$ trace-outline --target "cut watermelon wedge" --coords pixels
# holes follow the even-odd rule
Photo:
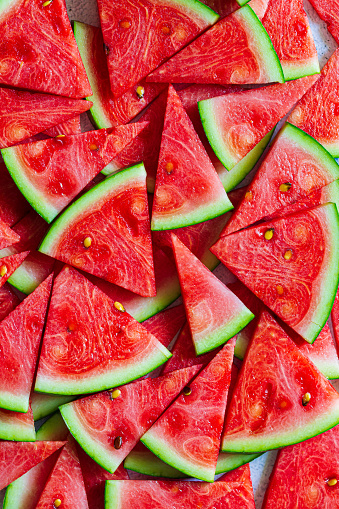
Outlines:
[[[112,92],[115,97],[120,96],[192,40],[209,26],[216,22],[219,16],[213,11],[199,2],[192,0],[187,0],[183,2],[176,0],[166,0],[165,4],[157,0],[131,0],[128,5],[122,0],[116,0],[113,9],[109,0],[98,0],[99,14],[105,47]]]
[[[0,160],[0,176],[1,180],[0,193],[0,220],[11,226],[21,220],[30,209],[30,207],[28,203],[22,195],[13,181],[4,163]]]
[[[321,433],[334,426],[339,422],[339,395],[316,368],[298,349],[298,348],[266,310],[261,316],[259,323],[251,342],[238,378],[227,415],[222,442],[222,450],[229,452],[259,452],[300,442]]]
[[[20,302],[20,300],[9,284],[5,283],[5,285],[0,288],[0,322],[10,314]]]
[[[9,315],[0,323],[0,346],[2,353],[1,363],[0,392],[0,407],[19,412],[27,412],[29,407],[29,398],[37,361],[38,354],[52,282],[52,276],[51,276],[43,283],[29,296]],[[15,338],[13,338],[13,330],[16,331]],[[13,348],[13,339],[15,340],[15,348]]]
[[[144,167],[142,163],[116,174],[97,185],[72,204],[54,223],[40,246],[39,251],[57,259],[147,297],[155,295],[155,287],[152,250],[145,179],[146,175]]]
[[[15,254],[11,256],[5,257],[0,259],[0,287],[2,287],[8,279],[23,262],[30,252],[28,251],[19,254]]]
[[[255,317],[244,304],[208,269],[204,266],[176,236],[172,234],[172,241],[179,278],[188,321],[190,328],[195,349],[197,355],[203,354],[223,344],[234,336]]]
[[[278,82],[284,83],[282,68],[269,36],[250,6],[246,5],[231,15],[224,18],[156,70],[150,74],[146,81],[182,83],[248,84]]]
[[[75,198],[96,175],[148,125],[144,123],[135,123],[127,126],[119,126],[112,130],[91,131],[71,136],[60,135],[54,138],[0,150],[6,165],[15,183],[35,210],[49,223]]]
[[[27,413],[15,412],[8,410],[0,409],[0,440],[13,440],[25,442],[35,441],[36,435],[34,425],[34,421],[32,411],[30,406]]]
[[[61,406],[60,411],[65,421],[72,434],[81,446],[97,463],[110,472],[113,473],[142,436],[152,425],[161,414],[190,381],[193,376],[200,370],[201,366],[194,366],[153,379],[149,378],[123,386],[111,391],[107,391]]]
[[[73,395],[99,391],[119,384],[128,382],[146,374],[165,362],[171,356],[167,349],[151,334],[125,311],[121,304],[110,299],[76,270],[66,266],[55,280],[43,342],[36,381],[35,390],[55,394]]]
[[[142,443],[165,462],[190,476],[213,483],[220,444],[220,438],[222,431],[229,387],[231,379],[231,368],[233,359],[235,340],[231,340],[223,348],[164,413],[156,422],[141,438]]]
[[[151,226],[153,230],[168,230],[202,222],[222,214],[233,208],[227,196],[215,170],[187,114],[174,88],[170,84],[168,92],[168,97],[161,143],[154,195]]]
[[[0,148],[4,148],[15,144],[27,138],[43,131],[70,118],[88,110],[92,106],[90,102],[59,97],[14,90],[4,88],[0,88],[0,100],[2,107],[0,115]]]
[[[278,135],[250,185],[243,199],[234,212],[223,233],[228,234],[241,229],[271,214],[283,213],[284,207],[301,200],[314,191],[321,188],[335,180],[339,177],[339,166],[326,150],[313,138],[287,122]]]
[[[309,343],[313,343],[328,319],[338,285],[339,249],[339,220],[336,205],[329,203],[310,210],[265,223],[223,237],[211,248],[213,253],[258,297],[277,315]]]
[[[20,0],[8,0],[0,6],[0,31],[2,35],[0,43],[0,61],[1,65],[0,83],[20,88],[75,98],[81,98],[91,95],[91,89],[84,69],[67,14],[65,0],[56,0],[44,6],[40,1],[36,0],[27,3]]]
[[[336,41],[339,44],[339,7],[335,0],[329,0],[331,1],[323,0],[310,0],[310,2],[314,8],[321,19],[326,22],[329,31]]]
[[[310,76],[296,81],[273,85],[266,87],[228,94],[198,102],[201,119],[205,132],[214,151],[224,166],[230,170],[260,142],[290,110],[293,106],[317,80],[318,76]]]

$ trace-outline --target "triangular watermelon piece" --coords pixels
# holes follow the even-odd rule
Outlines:
[[[30,405],[27,413],[9,411],[11,410],[0,409],[0,439],[3,440],[28,441],[35,441],[36,437],[33,414]]]
[[[113,301],[75,270],[66,266],[55,279],[39,363],[36,381],[35,390],[55,394],[72,395],[98,391],[131,381],[151,371],[166,361],[171,356],[166,348],[151,334],[125,311],[121,303]]]
[[[81,123],[80,116],[77,116],[70,119],[60,123],[44,131],[44,135],[45,134],[51,137],[55,137],[59,135],[70,135],[81,134]]]
[[[149,430],[141,437],[141,441],[154,453],[165,462],[192,477],[212,482],[215,474],[217,459],[220,447],[220,439],[222,431],[229,387],[231,379],[231,367],[233,361],[235,338],[228,343],[200,373],[187,388],[163,414]]]
[[[43,283],[0,323],[0,346],[2,353],[2,357],[0,361],[1,368],[0,385],[0,407],[19,412],[27,412],[29,407],[29,398],[33,381],[39,349],[52,282],[52,276],[48,277]],[[13,330],[17,331],[13,339]],[[13,348],[13,340],[15,340],[15,348]]]
[[[105,47],[112,92],[115,97],[120,96],[193,39],[217,20],[219,16],[209,8],[192,0],[186,0],[184,4],[171,0],[167,2],[165,6],[157,0],[132,0],[128,5],[122,0],[115,0],[114,9],[108,0],[98,0],[99,14]]]
[[[168,96],[158,164],[152,212],[152,219],[151,224],[152,230],[168,230],[202,222],[222,214],[233,208],[226,194],[218,176],[177,94],[170,84],[168,91]]]
[[[290,115],[288,121],[315,138],[320,143],[335,157],[339,157],[339,125],[338,108],[336,98],[339,91],[339,50],[337,49],[323,68],[319,79],[307,93],[299,101]],[[321,103],[321,108],[317,107]]]
[[[135,123],[125,126],[119,126],[113,129],[92,131],[70,136],[60,135],[55,138],[17,146],[1,150],[6,165],[12,177],[23,194],[37,212],[49,223],[75,198],[98,173],[146,127],[147,123]]]
[[[9,227],[6,223],[1,220],[0,221],[0,249],[2,249],[12,245],[12,244],[17,243],[20,239],[19,235]]]
[[[270,483],[266,492],[262,509],[276,509],[282,507],[286,509],[320,507],[324,509],[332,509],[339,506],[338,476],[339,466],[339,425],[316,437],[310,439],[300,444],[293,445],[285,448],[279,452],[270,479]]]
[[[338,44],[339,42],[339,7],[336,0],[310,0],[310,2],[314,8],[321,19],[327,24],[327,28]]]
[[[339,166],[326,150],[313,138],[287,122],[280,132],[248,188],[244,197],[232,215],[222,234],[228,234],[246,227],[271,214],[283,213],[285,207],[301,200],[314,191],[338,179],[339,175]]]
[[[109,472],[113,473],[136,444],[140,438],[152,425],[173,400],[190,381],[193,376],[200,370],[201,366],[194,366],[156,378],[149,378],[108,391],[74,401],[59,408],[69,429],[84,450],[98,463]],[[102,426],[101,422],[110,424]]]
[[[30,206],[16,186],[7,169],[4,163],[0,160],[0,177],[1,181],[0,192],[0,220],[11,226],[21,220],[30,209]]]
[[[66,442],[50,441],[24,442],[0,441],[0,489],[4,488],[19,477],[52,454],[63,446]]]
[[[0,101],[2,106],[0,116],[0,148],[4,148],[15,144],[27,138],[43,131],[66,120],[90,109],[92,103],[85,101],[72,99],[61,97],[15,90],[7,88],[0,88]]]
[[[279,60],[267,33],[251,8],[247,5],[234,13],[222,19],[190,44],[156,70],[150,74],[146,81],[181,83],[248,84],[278,82],[284,82],[283,72]],[[238,64],[241,58],[241,65]]]
[[[321,433],[334,426],[339,422],[339,395],[328,381],[300,351],[289,337],[268,312],[264,311],[248,349],[241,369],[227,414],[221,449],[228,452],[260,452],[300,442]]]
[[[231,169],[249,153],[275,126],[290,110],[294,105],[317,80],[319,76],[309,76],[299,80],[265,87],[227,94],[198,102],[201,118],[204,129],[210,143],[216,154],[226,168]]]
[[[23,262],[28,255],[30,251],[26,251],[18,254],[16,254],[6,257],[0,259],[0,289],[8,279],[14,272]]]
[[[146,174],[143,164],[141,163],[135,166],[122,171],[98,184],[73,203],[54,223],[40,246],[39,251],[68,264],[119,285],[143,296],[149,297],[156,295],[154,276],[153,257],[146,188]]]
[[[258,297],[278,316],[308,342],[313,343],[327,321],[338,285],[339,249],[339,220],[336,205],[329,203],[307,211],[271,221],[222,237],[210,250]]]
[[[60,505],[66,509],[89,509],[80,463],[77,455],[75,443],[71,436],[61,452],[53,469],[37,504],[35,509],[45,509],[49,506],[59,507]]]
[[[191,252],[173,233],[172,242],[185,307],[195,349],[197,355],[203,354],[223,344],[234,336],[250,322],[254,317],[250,310],[206,267]]]
[[[182,327],[186,320],[185,309],[183,305],[179,305],[165,310],[158,313],[144,322],[143,321],[143,326],[161,342],[167,348],[177,333]]]
[[[91,95],[91,89],[79,53],[68,17],[64,0],[54,0],[46,5],[37,0],[25,4],[20,0],[10,0],[1,6],[0,13],[0,31],[2,36],[0,43],[0,63],[3,63],[0,78],[0,83],[15,87],[79,99]],[[10,66],[2,62],[11,62]]]
[[[12,289],[8,283],[4,283],[6,284],[0,288],[0,322],[14,310],[20,302],[20,300],[16,293]]]

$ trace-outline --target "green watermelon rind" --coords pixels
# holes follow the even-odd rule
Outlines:
[[[15,394],[12,392],[5,392],[3,389],[0,394],[0,407],[4,409],[18,412],[27,413],[29,408],[29,396],[25,394]]]
[[[120,492],[121,481],[117,481],[111,480],[113,481],[106,481],[105,488],[105,509],[122,509],[121,501]]]
[[[242,6],[248,3],[250,1],[248,0],[236,0],[240,7],[241,6]]]
[[[68,434],[68,430],[62,417],[59,412],[55,412],[49,419],[44,422],[37,432],[37,440],[42,441],[61,441],[66,440]]]
[[[237,339],[236,341],[234,354],[238,359],[243,360],[245,355],[246,350],[249,342],[249,338],[248,337],[243,335],[243,331],[242,331],[237,335]]]
[[[324,140],[322,140],[322,146],[330,153],[333,158],[339,158],[339,143],[338,141],[331,143]]]
[[[223,473],[226,473],[235,469],[245,464],[249,463],[263,454],[264,453],[248,454],[230,454],[221,452],[218,457],[216,469],[216,475]]]
[[[74,400],[77,396],[52,395],[45,395],[41,393],[33,393],[33,397],[31,401],[31,406],[33,414],[34,420],[37,421],[52,414],[57,411],[58,407],[62,405],[70,402]],[[47,396],[45,400],[39,401],[39,396]],[[33,399],[35,395],[38,399]]]
[[[337,358],[323,359],[319,358],[318,360],[312,359],[312,361],[317,368],[326,378],[330,380],[333,379],[338,379],[339,377],[339,365],[338,360]]]
[[[198,0],[169,0],[168,3],[183,9],[189,14],[190,18],[194,21],[196,15],[197,16],[206,23],[212,25],[217,22],[220,17],[218,14],[209,7]]]
[[[252,434],[250,438],[244,439],[245,437],[235,438],[235,434],[230,435],[228,439],[225,435],[221,444],[221,451],[229,453],[262,453],[266,451],[291,445],[302,442],[321,434],[339,424],[339,401],[337,400],[333,403],[332,408],[326,408],[326,412],[317,417],[313,416],[311,422],[302,424],[301,427],[299,422],[295,422],[295,427],[287,430],[283,429],[276,429],[275,432],[262,434]]]
[[[36,435],[33,423],[31,428],[27,424],[17,423],[19,422],[13,423],[4,423],[0,421],[0,440],[7,440],[25,442],[32,442],[36,440]]]
[[[295,80],[300,78],[317,74],[321,73],[317,54],[311,59],[310,59],[308,63],[302,64],[296,66],[296,62],[292,61],[290,65],[286,62],[282,62],[282,67],[284,75],[286,81]]]
[[[124,461],[124,468],[146,475],[157,477],[162,477],[176,479],[182,478],[186,478],[187,475],[172,467],[166,463],[162,461],[156,456],[150,452],[148,456],[147,453],[139,453],[133,450],[129,454]]]
[[[42,281],[39,280],[34,277],[34,274],[30,274],[26,269],[25,266],[20,266],[12,275],[7,281],[15,288],[24,294],[28,295],[34,291],[39,285]]]

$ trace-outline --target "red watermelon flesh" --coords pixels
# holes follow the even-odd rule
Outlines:
[[[149,372],[165,362],[170,354],[161,343],[117,304],[109,298],[73,268],[65,267],[55,280],[38,368],[35,390],[56,394],[81,394],[102,390],[121,383],[125,383]]]
[[[19,298],[14,292],[9,284],[5,282],[5,286],[0,287],[0,322],[10,314],[20,302]]]
[[[0,289],[8,279],[14,272],[23,262],[30,252],[28,251],[6,257],[0,259]]]
[[[339,488],[337,482],[339,474],[339,462],[338,458],[339,448],[339,427],[337,426],[332,429],[316,437],[310,439],[305,442],[287,447],[279,451],[273,471],[270,478],[270,483],[265,495],[265,499],[262,509],[312,509],[316,507],[323,509],[332,509],[339,506]]]
[[[44,131],[44,134],[49,135],[47,136],[54,137],[60,135],[64,135],[81,134],[81,128],[80,115],[60,123]]]
[[[179,396],[146,433],[141,437],[141,441],[154,453],[161,459],[167,463],[192,477],[213,482],[220,445],[220,439],[222,431],[229,387],[231,379],[231,370],[234,352],[235,339],[228,342],[223,348],[189,385],[188,390]]]
[[[264,16],[266,11],[270,0],[250,0],[249,5],[254,11],[261,21]]]
[[[63,405],[60,409],[62,415],[71,432],[83,449],[98,463],[112,474],[137,443],[142,435],[147,431],[184,387],[188,384],[193,376],[200,370],[201,366],[195,366],[167,374],[161,377],[144,379],[118,388],[113,391],[106,391]]]
[[[17,243],[20,239],[19,235],[16,234],[15,231],[10,228],[6,223],[1,220],[0,221],[0,249],[2,249],[12,245],[13,244]]]
[[[165,61],[218,19],[218,17],[214,12],[187,0],[184,5],[174,1],[168,0],[164,3],[157,0],[132,0],[127,4],[122,0],[116,0],[113,10],[110,3],[106,0],[98,0],[99,13],[104,42],[107,49],[106,54],[111,86],[114,97],[120,96]]]
[[[0,441],[0,489],[2,489],[21,476],[36,465],[51,455],[65,444],[65,442],[51,441],[25,442]]]
[[[256,330],[246,354],[245,359],[239,374],[227,414],[222,441],[222,450],[228,452],[259,452],[300,442],[325,431],[339,423],[339,395],[312,363],[302,354],[289,337],[268,312],[264,311],[261,316]]]
[[[155,315],[144,322],[143,326],[152,334],[166,347],[167,347],[184,324],[186,317],[185,313],[185,309],[183,305],[179,305],[165,310]]]
[[[335,157],[339,157],[339,108],[337,100],[337,96],[339,92],[339,50],[336,50],[323,68],[319,79],[307,93],[299,101],[288,118],[288,121],[312,136],[319,142]]]
[[[28,138],[68,119],[76,116],[90,109],[91,104],[90,102],[62,97],[48,95],[15,90],[4,88],[0,88],[0,100],[2,107],[0,117],[0,148],[8,147]]]
[[[336,0],[310,0],[312,5],[321,19],[326,22],[329,31],[338,44],[339,42],[339,6]]]
[[[68,17],[64,0],[56,0],[45,6],[38,0],[29,1],[25,0],[10,0],[0,11],[0,30],[2,35],[0,43],[0,62],[10,62],[12,65],[2,65],[2,72],[0,78],[0,82],[10,86],[69,97],[79,99],[91,95],[91,89],[79,53]]]
[[[112,130],[89,131],[81,134],[68,136],[61,135],[52,139],[44,140],[9,148],[2,151],[3,158],[14,180],[23,194],[36,210],[47,222],[51,222],[116,155],[136,136],[146,127],[146,123],[135,123],[127,126],[119,126]]]
[[[23,196],[13,181],[4,163],[0,160],[0,176],[1,180],[0,193],[0,220],[11,226],[21,220],[30,209],[30,205]]]
[[[279,214],[285,207],[301,200],[314,191],[327,185],[339,177],[339,167],[330,155],[313,139],[287,122],[280,132],[257,172],[244,197],[234,212],[230,220],[222,233],[226,235],[246,227],[271,214]]]
[[[77,455],[75,443],[71,436],[69,437],[57,460],[55,465],[49,477],[35,509],[47,509],[50,507],[56,507],[56,501],[61,500],[61,507],[65,509],[89,509],[81,468],[78,456]]]
[[[32,210],[22,218],[19,222],[14,225],[13,230],[20,239],[12,246],[8,250],[8,254],[12,254],[30,250],[31,251],[36,250],[43,237],[48,230],[48,226],[46,223],[35,211]]]

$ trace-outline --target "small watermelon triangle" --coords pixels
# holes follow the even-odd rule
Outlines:
[[[217,459],[220,447],[220,439],[222,431],[229,387],[231,379],[231,367],[233,361],[235,338],[224,347],[193,381],[184,393],[178,397],[149,430],[141,437],[141,441],[154,453],[165,462],[192,477],[212,482],[215,474]]]
[[[158,313],[144,322],[143,321],[143,326],[152,334],[167,348],[177,333],[182,327],[186,320],[185,310],[183,305],[179,305],[165,310]]]
[[[234,336],[250,322],[255,317],[246,306],[210,271],[191,252],[173,233],[172,242],[185,307],[195,349],[197,355],[203,354],[223,344]]]
[[[51,441],[24,442],[0,441],[0,489],[4,488],[39,463],[59,449],[65,444],[65,442]]]
[[[54,0],[46,5],[37,0],[26,2],[19,0],[10,0],[2,5],[0,11],[0,30],[1,34],[0,51],[0,63],[5,59],[13,65],[3,65],[0,80],[5,85],[79,99],[91,95],[91,89],[80,56],[68,17],[65,0]]]
[[[84,450],[98,463],[108,471],[113,473],[136,444],[140,438],[152,425],[155,421],[199,370],[202,366],[196,366],[173,372],[157,378],[149,378],[123,386],[111,391],[107,391],[63,405],[60,410],[64,419],[72,434]],[[109,421],[109,425],[103,428],[100,423]]]
[[[30,251],[26,251],[18,254],[16,254],[6,257],[0,259],[0,289],[8,279],[23,262],[28,255]]]
[[[0,386],[0,407],[19,412],[27,412],[29,407],[29,400],[39,349],[52,282],[52,274],[30,295],[5,318],[0,324],[0,348],[2,352]],[[13,348],[13,330],[16,330],[15,341],[15,348]]]
[[[87,392],[94,392],[128,382],[146,374],[165,362],[170,355],[167,349],[151,334],[127,313],[119,302],[115,302],[108,297],[82,275],[70,267],[65,267],[57,277],[54,284],[37,374],[35,390],[55,394],[83,394]]]
[[[222,442],[222,450],[228,452],[260,452],[281,447],[306,440],[331,428],[339,422],[339,395],[328,381],[300,351],[289,337],[268,312],[264,311],[248,349],[241,369],[227,414]]]
[[[89,131],[81,134],[69,136],[61,135],[54,138],[21,145],[1,150],[5,163],[14,181],[35,210],[49,223],[75,198],[96,175],[147,126],[147,123],[135,123],[107,130]]]
[[[177,94],[170,84],[168,92],[168,97],[161,143],[154,195],[151,226],[152,230],[166,230],[190,225],[204,221],[220,215],[233,208],[226,194],[218,176]]]
[[[254,12],[250,7],[246,5],[234,13],[222,19],[148,76],[147,81],[179,83],[239,84],[248,84],[278,82],[284,82],[282,68],[269,36]],[[241,58],[241,67],[238,63]]]
[[[20,239],[19,235],[9,227],[6,223],[1,220],[0,221],[0,249],[2,249],[12,245],[13,244],[17,243]]]
[[[89,508],[80,464],[76,449],[75,443],[72,437],[68,437],[68,441],[60,453],[59,457],[50,475],[35,509],[44,509],[50,506],[59,507],[59,505],[66,509],[87,509]],[[60,505],[57,501],[61,501]]]

